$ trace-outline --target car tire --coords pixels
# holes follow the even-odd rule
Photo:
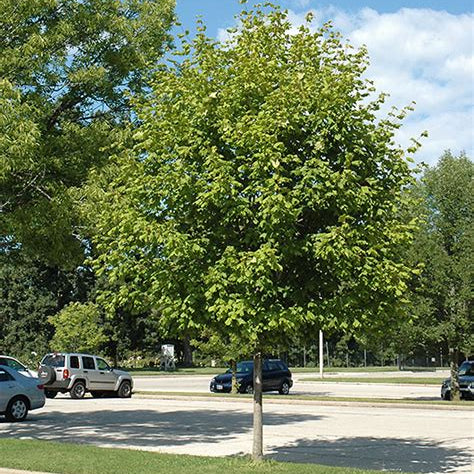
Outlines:
[[[54,369],[54,368],[47,366],[41,366],[38,371],[38,379],[40,380],[43,385],[48,385],[53,384],[56,380],[56,373]]]
[[[49,390],[45,390],[44,393],[45,393],[45,397],[49,399],[53,399],[57,396],[58,392],[56,391]]]
[[[443,398],[444,400],[449,401],[451,400],[451,393],[450,391],[446,391]]]
[[[12,422],[19,422],[23,421],[26,417],[28,413],[28,401],[23,397],[14,397],[8,404],[7,409],[5,413],[5,417],[7,421]]]
[[[84,398],[86,392],[86,388],[85,383],[81,381],[76,381],[71,389],[70,394],[71,398],[76,399],[80,399]]]
[[[254,390],[253,385],[249,384],[245,387],[244,393],[249,394],[254,394]]]
[[[279,393],[282,395],[288,395],[290,390],[290,386],[288,382],[288,381],[285,380],[281,385],[279,389]]]
[[[120,398],[130,398],[132,395],[132,389],[130,381],[126,380],[121,383],[119,388],[117,392],[117,396]]]

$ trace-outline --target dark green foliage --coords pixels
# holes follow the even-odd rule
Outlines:
[[[413,284],[411,298],[413,312],[416,317],[414,329],[419,336],[418,341],[424,341],[428,344],[434,341],[444,344],[449,348],[451,363],[454,370],[457,366],[460,352],[470,355],[474,352],[474,193],[474,163],[464,155],[456,157],[447,151],[440,159],[437,165],[426,170],[422,179],[413,190],[413,194],[419,198],[412,212],[420,217],[421,225],[408,255],[412,263],[421,264],[423,271]]]
[[[0,352],[16,356],[25,360],[33,360],[37,361],[37,357],[31,353],[35,352],[40,356],[49,349],[49,341],[54,331],[47,318],[52,316],[70,301],[85,300],[89,297],[89,292],[93,282],[92,274],[85,268],[80,268],[73,272],[65,272],[53,267],[49,267],[24,256],[21,252],[14,251],[7,254],[0,254]]]

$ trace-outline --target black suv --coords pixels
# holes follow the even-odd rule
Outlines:
[[[458,373],[459,377],[460,389],[460,394],[461,398],[470,399],[474,399],[474,361],[464,361],[459,368]],[[441,389],[441,398],[445,400],[451,400],[451,378],[444,380]]]
[[[263,391],[277,391],[281,394],[287,395],[293,384],[292,375],[285,363],[279,359],[269,359],[263,361],[263,365],[262,369],[263,375]],[[241,361],[237,365],[236,377],[240,393],[253,393],[253,361]],[[232,376],[231,369],[227,369],[226,373],[218,375],[210,381],[210,392],[231,392]]]

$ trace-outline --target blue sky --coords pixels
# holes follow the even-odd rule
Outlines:
[[[356,45],[364,44],[368,46],[371,65],[366,75],[374,81],[379,90],[390,94],[387,104],[387,109],[392,106],[402,107],[416,101],[415,110],[406,120],[397,137],[398,142],[407,147],[410,137],[418,137],[426,129],[429,134],[417,156],[417,160],[434,164],[445,149],[449,149],[456,154],[464,150],[473,160],[474,156],[474,20],[472,0],[414,0],[410,1],[380,0],[351,1],[347,0],[282,0],[272,2],[288,9],[291,21],[298,25],[310,9],[314,14],[318,24],[331,19],[335,26],[339,30]],[[177,0],[177,14],[184,28],[193,31],[196,17],[201,15],[207,27],[208,35],[218,38],[225,38],[225,29],[235,25],[234,15],[256,2],[250,1],[245,5],[239,4],[238,0]]]

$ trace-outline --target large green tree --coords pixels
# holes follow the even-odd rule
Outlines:
[[[162,325],[176,332],[207,328],[231,334],[254,356],[254,458],[262,457],[262,404],[261,377],[262,353],[272,352],[287,335],[311,326],[332,330],[370,331],[388,324],[400,315],[399,306],[411,271],[400,260],[400,247],[410,238],[412,224],[400,221],[401,189],[412,180],[404,152],[392,140],[404,112],[379,121],[376,117],[385,97],[368,98],[374,89],[363,77],[368,62],[366,50],[355,50],[328,26],[312,31],[311,19],[294,34],[286,12],[276,8],[241,13],[238,30],[229,31],[229,40],[221,44],[207,37],[202,24],[191,43],[185,37],[181,54],[156,72],[149,93],[135,107],[143,124],[134,136],[138,143],[132,153],[123,151],[99,180],[89,191],[92,202],[85,211],[94,218],[97,257],[94,263],[97,272],[119,286],[119,291],[103,295],[110,305],[130,304],[138,311],[152,307],[160,311]]]
[[[0,0],[0,246],[14,242],[20,243],[26,251],[54,263],[75,263],[82,259],[81,240],[75,228],[77,222],[70,190],[81,186],[91,168],[101,166],[109,155],[103,150],[118,138],[123,127],[131,118],[127,92],[131,94],[141,91],[146,83],[146,75],[161,56],[169,38],[167,32],[173,19],[174,0]]]
[[[459,383],[457,371],[460,353],[472,354],[474,350],[473,286],[474,278],[474,164],[466,155],[454,156],[447,151],[435,166],[428,168],[412,192],[418,199],[413,213],[418,214],[422,221],[408,255],[414,264],[422,265],[423,271],[418,278],[414,280],[412,290],[413,311],[416,317],[415,329],[419,335],[419,339],[428,344],[434,341],[448,347],[451,370],[452,394],[454,399],[459,399]]]

